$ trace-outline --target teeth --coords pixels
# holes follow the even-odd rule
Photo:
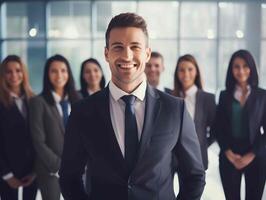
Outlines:
[[[118,67],[125,68],[131,68],[137,66],[136,64],[118,64]]]

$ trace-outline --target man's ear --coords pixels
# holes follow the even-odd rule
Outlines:
[[[146,63],[150,60],[151,54],[151,49],[152,48],[148,47],[146,49],[146,56],[147,54],[146,59]]]
[[[108,63],[109,61],[108,55],[109,51],[107,47],[105,47],[104,51],[105,59]]]

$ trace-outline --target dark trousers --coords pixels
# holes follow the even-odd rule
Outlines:
[[[18,200],[18,189],[14,189],[10,187],[9,186],[4,180],[0,180],[0,199],[3,200]],[[23,200],[34,200],[36,199],[37,189],[37,185],[35,180],[30,186],[26,187],[23,188]]]
[[[245,200],[261,200],[263,193],[265,183],[266,175],[266,171],[265,158],[261,157],[257,157],[247,166],[243,169],[237,170],[231,162],[226,157],[224,152],[221,152],[219,165],[220,175],[225,195],[226,200],[240,200],[240,195],[241,181],[242,175],[244,175],[245,181],[245,189],[246,193]],[[236,139],[238,140],[233,141],[232,150],[233,152],[238,154],[243,155],[251,151],[251,147],[250,147],[248,139],[242,140]]]

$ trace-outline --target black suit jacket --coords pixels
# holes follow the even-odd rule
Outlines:
[[[215,117],[216,108],[215,97],[213,94],[205,92],[201,90],[198,90],[196,94],[196,102],[194,119],[196,131],[199,139],[199,141],[201,148],[201,152],[203,163],[206,170],[208,167],[208,158],[207,149],[208,147],[214,140],[213,134],[211,132]]]
[[[33,148],[29,129],[28,120],[24,118],[20,112],[15,104],[8,108],[7,108],[0,104],[0,175],[1,177],[6,174],[12,172],[16,178],[21,178],[33,172],[33,168],[35,155]]]
[[[262,158],[266,159],[266,135],[261,130],[261,126],[266,131],[266,91],[260,88],[252,89],[244,107],[248,114],[247,119],[248,117],[249,135],[249,141],[252,149],[251,150],[255,153],[258,158]],[[233,139],[232,132],[231,115],[232,117],[232,106],[233,96],[226,91],[222,91],[220,95],[218,108],[217,109],[215,124],[215,133],[222,153],[228,149],[231,149],[233,144],[232,143]]]
[[[67,200],[104,200],[109,199],[124,200],[128,199],[133,200],[172,200],[176,198],[173,189],[173,157],[177,157],[179,164],[179,173],[183,183],[180,187],[179,199],[186,200],[194,200],[199,199],[203,191],[205,182],[205,174],[201,159],[199,143],[195,131],[193,123],[186,110],[183,101],[159,91],[148,87],[146,94],[146,108],[144,125],[140,143],[138,159],[135,168],[131,174],[128,174],[126,164],[119,147],[111,122],[109,107],[109,88],[97,93],[82,101],[73,108],[68,122],[60,172],[60,182],[63,196]],[[84,190],[81,177],[86,163],[88,164],[91,171],[91,192],[87,195]]]

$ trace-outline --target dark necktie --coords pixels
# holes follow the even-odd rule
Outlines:
[[[64,126],[66,126],[68,118],[68,101],[66,100],[62,100],[61,102],[60,100],[60,105],[62,109],[63,116],[63,120]]]
[[[138,132],[136,119],[135,115],[134,104],[136,97],[132,95],[126,95],[121,98],[125,103],[126,104],[125,111],[125,159],[127,163],[129,171],[129,173],[131,173],[135,165],[137,157],[138,147],[139,143],[138,138]]]

